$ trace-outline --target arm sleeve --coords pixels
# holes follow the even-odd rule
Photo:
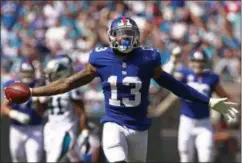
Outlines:
[[[152,56],[154,59],[154,66],[156,67],[161,66],[161,54],[159,50],[158,49],[154,49],[153,56]]]
[[[186,85],[179,81],[175,79],[170,75],[167,73],[163,71],[158,78],[155,79],[156,82],[161,86],[169,90],[175,94],[176,95],[189,101],[195,102],[199,102],[208,105],[209,103],[210,98],[198,92],[194,89],[187,85]]]
[[[10,80],[8,81],[4,83],[3,82],[3,87],[7,87],[14,83],[14,80]]]
[[[216,74],[214,77],[214,81],[212,87],[212,88],[214,91],[216,87],[219,83],[220,85],[220,77]]]
[[[89,55],[89,59],[88,62],[95,67],[97,67],[98,63],[97,65],[98,62],[96,61],[98,60],[97,57],[98,59],[97,54],[94,49]]]

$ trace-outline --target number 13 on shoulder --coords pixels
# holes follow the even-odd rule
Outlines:
[[[121,102],[125,107],[134,107],[138,106],[141,102],[141,94],[140,90],[142,86],[142,84],[141,80],[137,77],[132,77],[128,76],[126,77],[122,80],[122,84],[126,86],[130,86],[130,94],[134,96],[134,98],[135,99],[131,100],[128,98],[123,98],[120,100],[118,100],[117,80],[117,76],[110,76],[108,79],[108,83],[110,83],[111,89],[111,97],[109,100],[109,104],[113,106],[121,106]],[[130,85],[133,84],[134,84],[134,87]]]

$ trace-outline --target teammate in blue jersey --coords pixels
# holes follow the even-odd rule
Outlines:
[[[198,158],[199,162],[213,162],[213,149],[214,145],[213,140],[213,129],[210,118],[210,110],[208,106],[200,103],[188,102],[185,100],[181,100],[181,112],[179,128],[178,135],[178,148],[181,162],[194,162],[194,150],[196,147],[198,154]],[[231,101],[231,98],[226,92],[220,84],[219,80],[219,76],[208,69],[204,69],[208,63],[208,59],[205,53],[201,51],[196,51],[191,54],[190,61],[191,68],[184,68],[178,69],[172,74],[179,80],[187,84],[206,96],[211,97],[214,91],[218,96],[223,97],[228,97]],[[170,105],[176,101],[177,97],[173,96],[168,96],[160,106],[168,106],[167,102],[168,100]],[[169,100],[172,98],[173,97],[173,100]],[[228,119],[230,117],[225,117]]]
[[[43,142],[42,138],[43,136],[42,131],[43,127],[42,123],[41,112],[42,109],[40,104],[34,97],[30,99],[25,103],[21,104],[12,104],[5,100],[3,102],[1,109],[1,114],[11,119],[10,134],[10,149],[11,157],[13,162],[40,162],[42,154],[43,148]],[[19,80],[24,83],[29,85],[32,89],[33,87],[37,86],[38,82],[34,80],[35,70],[33,65],[27,62],[23,62],[20,67],[20,72],[18,72]],[[10,80],[5,83],[4,86],[7,86],[15,82],[15,80]]]
[[[201,94],[192,88],[176,80],[168,74],[162,71],[160,55],[159,51],[151,48],[141,48],[139,43],[140,37],[140,33],[137,24],[131,19],[127,17],[119,17],[112,22],[109,28],[108,33],[110,43],[110,47],[99,48],[95,48],[90,54],[89,62],[82,71],[64,79],[58,80],[43,87],[34,88],[30,89],[32,96],[49,96],[63,93],[84,85],[90,82],[96,77],[100,77],[102,82],[104,97],[105,95],[105,115],[101,121],[104,125],[103,132],[103,149],[106,157],[109,162],[146,162],[147,146],[148,130],[151,124],[151,120],[147,116],[147,108],[149,103],[148,98],[148,94],[150,79],[154,78],[159,85],[168,89],[178,96],[188,100],[206,105],[222,113],[229,113],[232,118],[237,112],[233,103],[227,103],[225,99],[213,99]]]

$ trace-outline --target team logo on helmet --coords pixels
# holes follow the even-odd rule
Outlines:
[[[127,17],[119,17],[112,22],[108,31],[108,34],[111,48],[116,49],[122,53],[128,53],[132,51],[135,48],[139,47],[139,43],[140,35],[139,29],[135,21]]]

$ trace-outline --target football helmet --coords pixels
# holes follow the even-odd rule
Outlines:
[[[57,58],[50,61],[48,63],[44,71],[46,79],[50,82],[56,81],[56,80],[68,77],[72,75],[74,71],[73,68],[71,59],[67,56],[63,56],[61,57],[57,57]]]
[[[30,84],[34,82],[35,78],[35,69],[33,65],[30,61],[25,61],[20,64],[20,69],[18,75],[19,78],[21,82],[25,83],[26,84]]]
[[[117,18],[116,19],[112,21],[110,26],[108,30],[108,34],[110,45],[110,47],[122,53],[129,53],[135,48],[139,47],[140,43],[139,44],[140,36],[140,32],[138,27],[135,21],[127,17],[123,17],[125,16]]]
[[[190,65],[192,69],[195,73],[199,73],[203,72],[206,67],[207,61],[208,63],[208,58],[206,54],[202,51],[195,51],[195,52],[191,54],[190,59]]]

